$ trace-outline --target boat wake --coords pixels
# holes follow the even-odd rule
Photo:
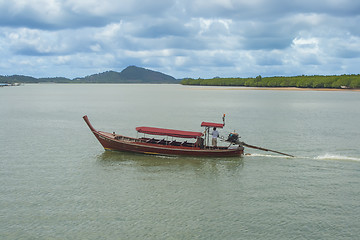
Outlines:
[[[327,160],[346,161],[353,161],[360,162],[360,158],[358,157],[353,157],[345,156],[337,154],[331,154],[327,153],[328,154],[326,154],[313,157],[298,156],[294,158],[297,159],[304,159],[323,160]],[[292,159],[294,159],[293,158],[285,156],[268,154],[263,154],[253,153],[251,154],[246,154],[245,157],[258,157],[273,158]]]
[[[321,160],[340,160],[351,161],[355,161],[360,162],[360,158],[354,157],[345,156],[334,154],[330,154],[326,153],[328,154],[321,155],[314,158],[314,159]]]

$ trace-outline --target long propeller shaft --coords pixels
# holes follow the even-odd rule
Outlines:
[[[265,151],[273,152],[279,154],[291,157],[295,157],[295,156],[288,154],[273,150],[260,147],[251,145],[244,143],[242,143],[243,145],[244,146],[260,150]]]

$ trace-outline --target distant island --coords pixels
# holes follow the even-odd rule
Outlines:
[[[305,88],[323,88],[346,89],[360,89],[360,74],[356,75],[341,75],[323,76],[319,75],[307,76],[301,75],[303,76],[283,77],[261,77],[260,75],[254,78],[221,78],[217,77],[212,79],[193,79],[189,78],[181,80],[181,84],[186,85],[211,86],[231,86],[254,87],[274,87],[278,88],[280,87],[284,88],[288,87]]]
[[[5,76],[0,76],[0,83],[5,83],[9,84],[18,83],[152,83],[156,84],[163,83],[174,83],[178,84],[180,80],[178,80],[173,77],[160,72],[155,71],[139,67],[133,66],[129,66],[120,72],[112,71],[108,71],[101,73],[90,75],[85,77],[81,77],[70,79],[62,77],[44,78],[36,78],[28,76],[19,75]]]
[[[42,78],[36,78],[28,76],[19,75],[5,76],[0,76],[0,83],[12,85],[22,83],[148,83],[157,84],[166,83],[187,85],[210,86],[228,86],[253,87],[276,88],[313,88],[318,89],[322,88],[331,89],[360,89],[360,74],[342,75],[334,75],[324,76],[320,75],[304,76],[293,76],[287,77],[283,76],[267,77],[263,77],[260,75],[256,77],[242,78],[223,78],[217,77],[210,79],[204,79],[200,78],[196,79],[188,78],[178,80],[171,76],[163,73],[135,66],[129,66],[120,72],[110,71],[72,79],[62,77]]]

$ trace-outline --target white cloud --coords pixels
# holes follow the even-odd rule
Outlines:
[[[310,53],[315,54],[319,52],[319,40],[316,38],[295,38],[293,41],[293,45],[292,47],[298,51],[302,52],[303,53]]]
[[[360,20],[360,2],[352,0],[337,1],[333,0],[322,0],[318,1],[302,0],[289,1],[283,0],[266,1],[262,0],[197,0],[193,1],[165,0],[144,1],[138,0],[105,0],[100,3],[96,0],[0,0],[0,54],[1,75],[8,74],[27,74],[35,76],[51,76],[61,74],[66,77],[76,77],[111,69],[119,71],[129,65],[137,65],[163,71],[176,77],[251,76],[313,74],[332,74],[357,73],[360,62],[360,31],[358,24]]]

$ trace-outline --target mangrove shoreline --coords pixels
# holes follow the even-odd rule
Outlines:
[[[224,78],[202,79],[194,79],[188,78],[181,81],[182,86],[183,85],[210,86],[246,87],[265,88],[275,88],[279,89],[288,88],[304,89],[302,88],[311,89],[360,89],[360,75],[347,75],[319,76],[321,75],[308,76],[276,77],[261,77],[260,75],[254,78]]]

